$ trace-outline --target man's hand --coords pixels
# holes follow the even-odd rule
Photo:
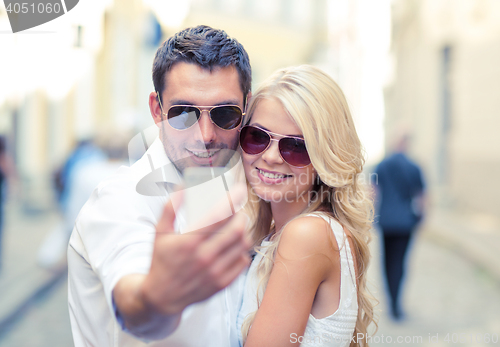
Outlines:
[[[156,236],[151,267],[148,275],[131,275],[123,277],[116,285],[113,292],[115,303],[125,321],[127,328],[134,332],[134,328],[146,325],[152,329],[163,324],[163,332],[169,335],[175,328],[183,309],[191,304],[208,298],[231,283],[250,263],[248,252],[250,242],[244,233],[248,217],[241,213],[198,230],[184,234],[175,234],[174,229],[175,215],[172,200],[165,207],[161,218],[156,228]],[[155,320],[162,324],[150,324]],[[211,218],[216,214],[217,208],[215,208]]]

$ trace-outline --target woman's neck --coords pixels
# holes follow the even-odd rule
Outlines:
[[[284,201],[276,202],[271,202],[271,209],[274,221],[275,229],[276,232],[279,232],[283,226],[306,209],[309,202],[298,199],[297,201],[291,202]]]

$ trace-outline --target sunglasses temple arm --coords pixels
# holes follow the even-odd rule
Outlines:
[[[164,114],[163,108],[160,96],[160,94],[156,91],[155,90],[157,98],[159,103],[162,114]]]

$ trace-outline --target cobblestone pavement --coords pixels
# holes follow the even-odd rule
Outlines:
[[[71,333],[67,301],[67,279],[60,281],[52,291],[47,293],[34,303],[29,310],[17,323],[10,332],[6,334],[0,342],[0,347],[69,347],[74,346]]]
[[[54,272],[40,267],[37,263],[37,254],[40,246],[53,229],[60,219],[56,211],[52,210],[48,212],[35,214],[25,214],[18,204],[10,203],[5,207],[5,221],[1,243],[3,250],[3,266],[0,273],[0,315],[5,314],[6,306],[12,303],[18,303],[24,299],[38,286],[43,284],[46,280],[51,278]],[[15,307],[8,307],[14,310]]]
[[[371,346],[422,346],[427,347],[456,346],[493,346],[498,344],[493,343],[494,334],[500,338],[500,283],[462,257],[457,253],[433,242],[423,231],[416,239],[411,250],[408,275],[404,293],[404,305],[407,319],[400,323],[394,323],[386,315],[385,295],[380,270],[380,253],[376,236],[372,245],[373,261],[369,275],[374,293],[381,302],[376,308],[379,318],[379,330],[372,340]],[[73,346],[70,329],[67,305],[66,281],[62,281],[55,289],[33,305],[32,307],[0,342],[0,346],[18,347],[60,347]]]
[[[386,295],[380,269],[380,250],[377,237],[372,244],[373,262],[370,272],[370,279],[374,287],[374,293],[381,302],[376,309],[379,316],[379,330],[372,340],[371,346],[401,345],[438,347],[455,345],[460,346],[489,346],[500,345],[500,281],[481,269],[477,267],[454,251],[432,242],[428,234],[424,231],[417,235],[409,255],[407,278],[403,292],[403,305],[407,318],[401,322],[392,322],[387,314]]]

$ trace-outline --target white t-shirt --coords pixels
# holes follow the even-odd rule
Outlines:
[[[75,346],[144,346],[193,347],[206,346],[221,347],[238,345],[236,322],[237,308],[240,304],[245,274],[241,275],[228,287],[202,302],[191,305],[184,310],[181,321],[175,332],[163,340],[146,343],[124,331],[116,318],[112,301],[112,292],[115,285],[123,276],[136,273],[145,274],[149,272],[155,235],[155,228],[164,206],[168,199],[168,186],[179,182],[179,175],[168,159],[160,140],[156,139],[143,157],[130,167],[121,167],[116,174],[98,185],[77,218],[68,249],[68,293],[70,317]],[[182,211],[177,211],[176,228],[183,227]],[[144,180],[149,175],[152,180]]]

